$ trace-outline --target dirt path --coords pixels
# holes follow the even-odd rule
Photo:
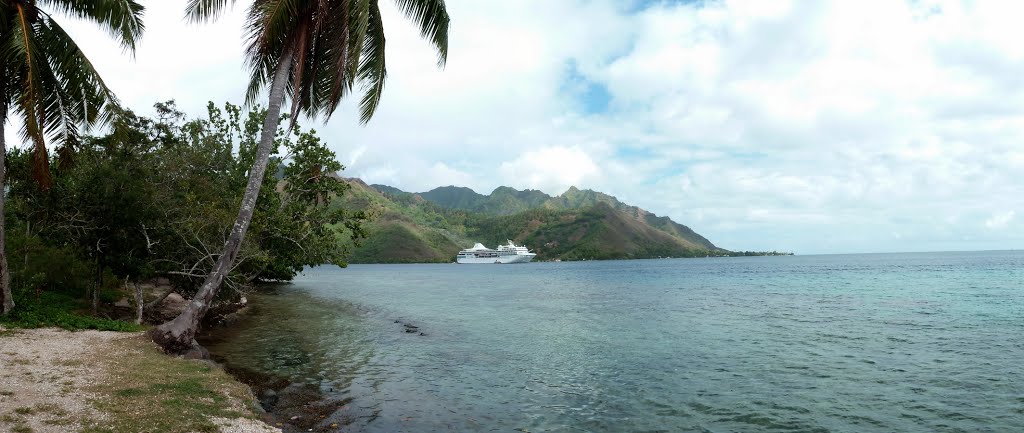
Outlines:
[[[7,330],[0,327],[0,430],[16,433],[59,433],[82,430],[86,424],[96,431],[119,431],[131,425],[111,417],[124,417],[114,409],[124,404],[125,385],[118,382],[127,375],[150,368],[165,369],[164,362],[173,365],[192,362],[152,354],[153,350],[138,333],[122,333],[102,331],[87,331],[71,332],[57,329]],[[208,416],[206,425],[215,426],[221,432],[275,433],[279,430],[245,416],[229,417]],[[245,408],[248,402],[242,401],[236,389],[222,392],[224,398],[216,398],[218,404],[234,409]],[[150,380],[150,388],[157,389],[165,384],[156,379],[132,377],[128,383],[138,384],[140,393],[147,390],[145,381]],[[158,431],[181,431],[193,424],[160,425]],[[217,380],[230,381],[222,372]],[[139,400],[147,399],[145,394],[139,394]],[[147,411],[146,405],[140,405],[139,410]]]

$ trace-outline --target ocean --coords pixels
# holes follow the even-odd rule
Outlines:
[[[220,333],[231,333],[208,348],[230,365],[276,374],[294,381],[315,384],[326,394],[351,402],[338,409],[351,423],[344,431],[385,432],[1024,432],[1024,252],[1003,251],[566,262],[510,265],[360,265],[310,268],[291,283],[251,296],[252,313]]]

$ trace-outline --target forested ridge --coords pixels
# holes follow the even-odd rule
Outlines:
[[[623,203],[612,196],[591,190],[581,190],[573,187],[561,195],[552,197],[540,191],[500,187],[487,196],[464,187],[442,187],[423,193],[411,193],[386,185],[368,185],[358,179],[347,179],[353,188],[350,194],[336,200],[336,205],[346,208],[365,210],[369,219],[365,225],[369,238],[359,247],[354,249],[351,262],[363,263],[451,262],[458,251],[480,241],[491,248],[508,240],[525,245],[538,254],[537,260],[585,260],[723,256],[772,254],[752,252],[739,253],[719,248],[689,228],[672,220]]]

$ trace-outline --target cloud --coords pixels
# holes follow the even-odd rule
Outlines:
[[[1014,219],[1015,215],[1015,211],[1011,211],[1001,212],[992,214],[992,216],[986,220],[984,224],[986,228],[993,229],[1000,229],[1004,228]]]
[[[526,152],[512,161],[502,163],[498,171],[503,179],[516,179],[516,183],[531,189],[538,189],[546,191],[559,192],[567,190],[570,186],[585,185],[601,174],[599,169],[588,153],[578,146],[570,147],[560,147],[554,146]]]

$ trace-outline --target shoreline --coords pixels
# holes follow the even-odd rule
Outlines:
[[[55,328],[11,329],[0,326],[0,364],[5,366],[0,382],[0,430],[16,432],[51,433],[86,430],[99,432],[148,431],[194,431],[232,433],[279,433],[283,431],[264,422],[255,406],[257,401],[249,388],[210,361],[189,360],[166,356],[141,333],[87,330],[73,332]]]
[[[230,338],[231,333],[237,331],[238,322],[255,313],[253,307],[249,304],[220,317],[201,331],[196,340],[209,354],[210,362],[215,363],[237,382],[247,387],[254,398],[264,421],[284,433],[310,432],[308,431],[327,432],[348,431],[354,419],[349,412],[351,397],[343,399],[332,397],[314,384],[295,382],[288,378],[273,373],[234,365],[223,355],[212,349],[220,339]]]
[[[223,367],[225,371],[236,381],[248,387],[262,410],[264,419],[267,423],[285,433],[292,433],[313,431],[320,432],[334,432],[349,427],[353,420],[347,413],[352,398],[336,399],[323,392],[316,385],[293,382],[288,379],[269,373],[251,370],[233,366],[217,356],[212,356],[213,360]]]

